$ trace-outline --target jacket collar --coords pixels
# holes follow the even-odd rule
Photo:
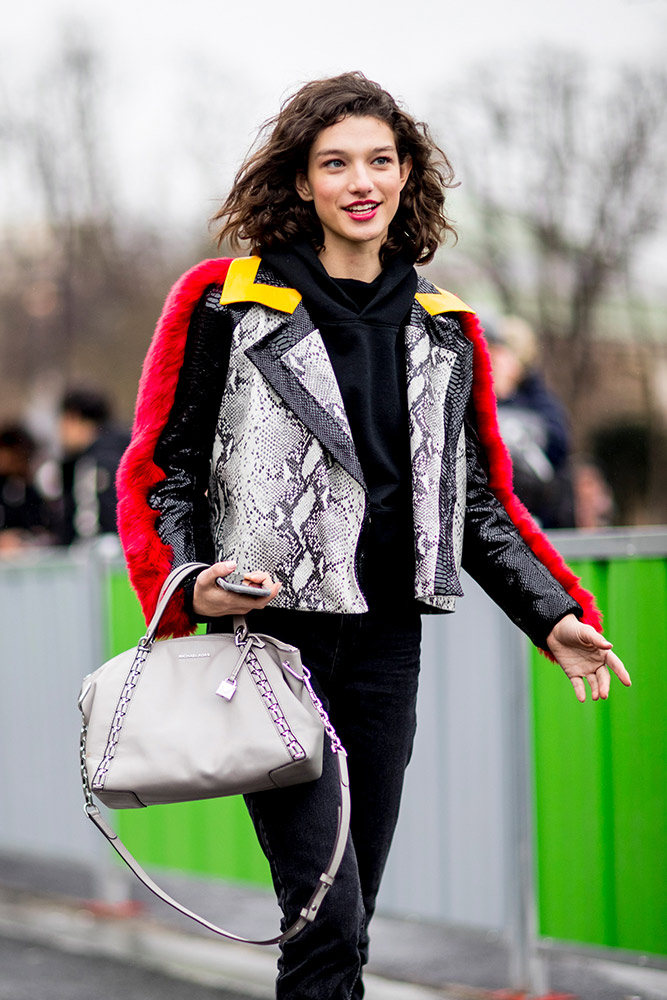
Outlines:
[[[261,267],[261,258],[255,256],[233,260],[219,302],[226,305],[259,304],[273,310],[259,338],[245,348],[245,353],[278,395],[356,481],[366,486],[337,381],[321,336],[303,305],[298,290],[279,286],[277,278],[269,268]],[[441,367],[460,367],[471,348],[463,334],[454,335],[450,324],[443,323],[444,313],[474,312],[458,298],[420,277],[409,326],[411,340],[406,354],[408,387],[416,376],[415,360],[422,352],[415,343],[415,335],[425,339],[423,345],[432,362],[420,371],[420,381],[438,383]]]
[[[281,287],[277,285],[257,282],[257,276],[262,259],[258,255],[245,258],[236,258],[231,264],[224,285],[220,300],[221,306],[249,302],[263,305],[283,313],[293,314],[303,297],[296,289]]]
[[[457,312],[474,313],[474,310],[453,294],[437,286],[433,285],[435,291],[417,292],[415,298],[430,316],[436,316],[446,313]]]
[[[256,281],[262,259],[258,256],[234,259],[229,268],[219,304],[226,305],[250,302],[263,305],[284,313],[292,315],[303,298],[296,289]],[[426,290],[416,293],[415,299],[429,315],[434,316],[452,312],[474,313],[473,309],[456,296],[421,279],[420,286]]]

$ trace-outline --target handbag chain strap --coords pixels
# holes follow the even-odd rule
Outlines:
[[[266,940],[258,940],[243,937],[221,928],[184,906],[172,897],[149,876],[119,837],[116,831],[106,822],[93,798],[86,766],[87,724],[82,724],[80,739],[80,766],[86,814],[140,881],[161,900],[214,933],[237,942],[262,945],[276,945],[291,939],[316,917],[320,907],[335,878],[344,854],[350,826],[350,791],[346,752],[321,701],[313,689],[308,669],[304,667],[302,675],[293,670],[285,660],[282,667],[303,683],[321,720],[337,762],[340,793],[336,833],[333,849],[325,870],[319,877],[317,885],[308,902],[301,910],[298,918],[280,935]],[[179,583],[200,564],[189,564],[171,578],[160,597],[154,617],[139,645],[151,645],[163,610]]]

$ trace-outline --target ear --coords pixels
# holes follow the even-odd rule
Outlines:
[[[295,186],[298,194],[303,201],[313,201],[314,199],[306,174],[301,171],[296,175]]]
[[[412,168],[412,157],[407,154],[405,158],[400,164],[400,171],[401,191],[406,183]]]

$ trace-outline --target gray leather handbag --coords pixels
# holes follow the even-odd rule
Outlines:
[[[314,918],[340,864],[348,835],[350,806],[346,754],[310,681],[310,675],[296,648],[265,635],[249,633],[244,618],[234,618],[234,634],[213,634],[155,641],[158,625],[171,597],[186,578],[207,564],[191,562],[174,570],[163,585],[154,616],[137,647],[116,656],[84,679],[78,703],[83,717],[80,746],[81,770],[86,814],[145,885],[167,903],[221,936],[250,943],[273,944],[289,939]],[[338,764],[341,798],[335,842],[330,861],[310,900],[295,923],[282,934],[267,941],[255,941],[227,932],[182,906],[153,882],[102,816],[93,795],[110,808],[133,808],[268,790],[314,780],[321,776],[325,731]]]

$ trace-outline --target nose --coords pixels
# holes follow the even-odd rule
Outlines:
[[[351,192],[362,194],[367,194],[373,188],[373,182],[371,178],[367,167],[364,162],[354,162],[349,184],[349,188]]]

